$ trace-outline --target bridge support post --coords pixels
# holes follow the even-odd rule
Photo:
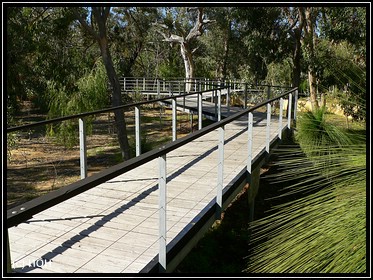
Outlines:
[[[174,142],[177,138],[177,117],[176,98],[173,98],[172,101],[172,138]]]
[[[159,181],[158,185],[159,191],[159,272],[166,272],[166,247],[167,243],[166,234],[167,230],[166,223],[166,204],[167,200],[166,193],[166,154],[159,158]]]
[[[140,108],[139,106],[135,106],[135,132],[136,152],[136,156],[139,156],[141,153],[141,134],[140,117]]]
[[[222,205],[222,193],[224,181],[224,146],[225,130],[224,125],[223,127],[219,127],[218,131],[219,135],[218,148],[218,180],[217,184],[216,209],[216,219],[219,220],[221,219]]]
[[[253,137],[253,113],[249,111],[248,116],[248,147],[247,170],[247,182],[249,185],[248,194],[249,216],[249,221],[253,221],[254,219],[254,212],[255,198],[258,191],[259,186],[260,172],[260,166],[256,167],[255,170],[252,170],[252,159]]]
[[[291,127],[291,121],[292,105],[292,93],[289,93],[288,100],[288,123],[287,125],[289,130]]]
[[[86,145],[85,122],[83,118],[79,118],[79,133],[80,153],[80,169],[81,179],[83,179],[87,177],[87,156]]]
[[[198,93],[198,128],[199,130],[202,129],[202,93]]]
[[[266,151],[269,155],[270,149],[270,131],[271,115],[271,105],[269,102],[267,105],[267,116],[266,133]]]
[[[248,114],[248,151],[247,166],[247,170],[248,174],[251,174],[252,158],[253,137],[253,114],[254,113],[250,112]]]
[[[282,138],[282,128],[283,112],[283,102],[284,104],[283,98],[280,98],[279,111],[279,119],[278,136],[281,141]]]

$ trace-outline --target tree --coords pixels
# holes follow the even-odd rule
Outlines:
[[[245,66],[255,83],[265,79],[267,75],[268,66],[273,62],[281,62],[284,58],[288,56],[290,47],[289,44],[289,40],[286,35],[286,31],[281,14],[281,9],[278,7],[249,7],[247,8],[242,8],[237,10],[235,19],[237,27],[236,28],[242,42],[241,47],[246,53],[245,62]]]
[[[299,87],[300,83],[301,73],[301,52],[302,54],[301,45],[302,32],[304,25],[304,19],[300,15],[299,8],[284,7],[282,10],[285,15],[288,22],[290,26],[289,25],[288,31],[294,43],[292,58],[293,64],[293,87]]]
[[[139,72],[137,76],[150,76],[144,74],[146,73],[145,69],[134,69],[138,64],[139,59],[143,54],[149,40],[149,32],[152,26],[151,23],[155,21],[158,16],[157,9],[152,7],[114,7],[113,12],[112,21],[110,22],[109,35],[112,43],[113,57],[117,61],[118,69],[118,73],[126,77],[132,76],[134,71]]]
[[[304,55],[306,58],[308,66],[308,76],[310,92],[310,99],[312,107],[315,110],[319,108],[317,97],[317,90],[316,88],[317,84],[316,69],[315,60],[316,62],[315,53],[317,35],[315,31],[316,26],[316,20],[319,13],[319,9],[315,7],[300,7],[299,10],[300,21],[304,22],[303,28],[304,32],[304,36],[302,41],[304,48]]]
[[[81,25],[94,39],[98,44],[100,48],[101,54],[112,90],[112,107],[122,106],[121,92],[119,80],[115,70],[114,65],[109,48],[108,32],[107,27],[107,22],[110,15],[110,7],[92,7],[90,10],[91,14],[89,23],[87,20],[87,10],[83,10],[84,14],[80,13],[74,9],[74,13]],[[126,124],[124,116],[123,110],[114,110],[116,125],[120,147],[122,151],[122,157],[126,160],[130,158],[130,152],[127,134]]]
[[[169,19],[163,24],[157,23],[154,24],[158,27],[164,29],[169,32],[167,34],[159,29],[157,30],[163,37],[165,42],[169,42],[171,46],[176,43],[180,45],[180,49],[181,55],[183,59],[185,70],[185,77],[187,81],[191,81],[195,74],[195,67],[193,59],[193,54],[199,47],[193,48],[193,44],[196,39],[203,34],[205,26],[212,21],[204,18],[204,9],[202,6],[197,8],[187,8],[187,12],[193,11],[197,11],[195,22],[193,27],[187,32],[186,26],[176,19],[171,23]],[[186,92],[190,91],[191,84],[187,84]],[[173,34],[174,31],[178,32],[181,35]]]

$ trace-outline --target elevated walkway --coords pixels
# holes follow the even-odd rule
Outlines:
[[[31,218],[8,229],[8,234],[13,273],[142,273],[172,271],[214,221],[220,218],[220,213],[246,184],[250,183],[273,146],[290,127],[290,113],[283,117],[271,113],[271,107],[267,105],[267,113],[254,112],[251,120],[247,110],[237,118],[241,108],[221,108],[222,115],[226,117],[223,123],[209,126],[192,135],[161,148],[163,156],[144,154],[117,167],[111,168],[82,181],[93,182],[101,178],[111,178],[100,184],[36,214]],[[254,183],[250,187],[252,203],[256,192],[256,187]],[[152,153],[160,154],[161,150]]]

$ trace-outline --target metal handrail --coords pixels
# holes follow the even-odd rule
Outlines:
[[[34,127],[63,121],[71,119],[76,119],[85,117],[98,114],[109,112],[121,109],[127,109],[132,107],[144,105],[153,103],[158,102],[162,102],[168,100],[170,100],[174,98],[185,97],[192,95],[201,94],[207,92],[211,92],[211,88],[210,90],[206,90],[175,95],[174,96],[161,98],[145,101],[138,102],[114,107],[107,108],[99,110],[88,112],[72,115],[51,119],[29,124],[7,128],[7,133],[13,132]],[[214,88],[214,90],[221,90],[227,87],[220,87],[218,88]]]
[[[279,99],[297,91],[297,87],[276,97],[256,105],[248,109],[243,110],[220,121],[209,125],[184,137],[169,143],[121,163],[88,177],[34,199],[30,201],[26,202],[7,211],[7,228],[15,226],[29,219],[34,215],[72,197],[90,189],[115,177],[131,170],[152,160],[160,157],[196,139],[201,137],[210,132],[222,127],[239,118]],[[169,99],[174,97],[162,98],[157,100],[147,101],[128,105],[120,106],[120,108],[146,104],[157,101]],[[92,114],[92,112],[73,116],[76,118]],[[119,108],[112,108],[93,112],[95,113],[118,109]],[[191,93],[180,96],[188,96],[197,93]],[[24,128],[25,126],[20,127]]]

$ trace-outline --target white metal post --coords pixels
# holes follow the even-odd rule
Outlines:
[[[85,126],[85,122],[83,118],[79,118],[79,132],[80,152],[80,169],[81,179],[83,179],[87,177],[87,158],[86,141]]]
[[[289,93],[288,100],[288,127],[290,130],[291,126],[291,117],[292,101],[292,95],[293,94]]]
[[[283,98],[280,98],[279,111],[279,128],[278,135],[279,139],[282,139],[282,128],[283,112]]]
[[[244,101],[245,99],[244,109],[247,109],[248,93],[247,90],[247,83],[245,83],[244,86],[244,94],[245,96]]]
[[[177,138],[177,117],[176,102],[176,98],[172,98],[172,138],[174,142]]]
[[[294,105],[294,119],[296,122],[297,110],[298,94],[298,88],[295,92]]]
[[[10,251],[9,236],[9,231],[7,228],[7,273],[11,273],[12,272],[11,257]]]
[[[159,268],[160,272],[166,272],[166,247],[167,243],[166,234],[167,230],[166,223],[166,204],[167,200],[166,191],[166,154],[159,157],[159,184],[158,182],[159,188],[159,264],[160,264]]]
[[[224,179],[224,138],[225,130],[224,126],[218,128],[219,137],[218,148],[218,174],[217,191],[216,202],[217,206],[216,219],[220,220],[221,218],[222,204],[222,194]]]
[[[157,79],[157,95],[159,99],[160,97],[160,81],[161,80]]]
[[[249,174],[251,174],[252,156],[253,138],[253,114],[254,113],[250,112],[248,114],[248,153],[247,166],[247,170]]]
[[[222,120],[221,119],[221,89],[219,89],[218,96],[218,121]]]
[[[136,156],[139,156],[141,153],[141,135],[140,118],[140,108],[139,106],[135,106],[135,132],[136,152]]]
[[[202,93],[198,93],[198,128],[199,130],[202,129]]]
[[[230,96],[231,84],[228,84],[227,91],[226,99],[226,103],[228,111],[228,115],[230,112]]]
[[[271,114],[271,105],[269,102],[267,105],[267,117],[266,134],[266,149],[267,153],[269,153],[270,141],[270,130]]]

